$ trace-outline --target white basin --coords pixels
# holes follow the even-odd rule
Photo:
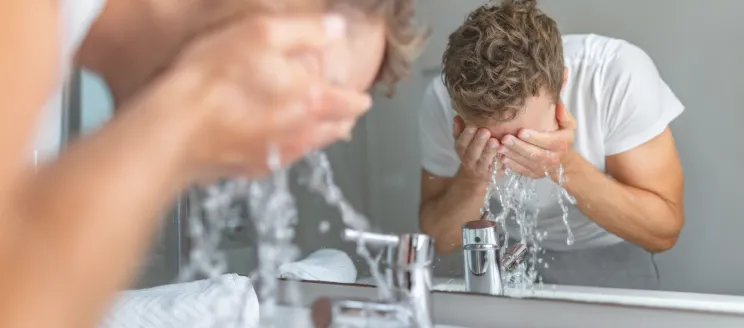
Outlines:
[[[310,310],[306,308],[297,308],[282,306],[278,306],[275,315],[275,327],[280,328],[313,328]],[[463,327],[441,325],[435,325],[435,328],[465,328]],[[264,315],[263,311],[261,315]]]
[[[597,303],[666,308],[684,310],[695,310],[712,311],[736,314],[744,314],[744,303],[742,297],[736,296],[659,291],[607,288],[563,285],[546,285],[527,291],[505,289],[505,295],[512,297],[529,297]],[[464,279],[442,279],[434,278],[434,291],[465,292]]]

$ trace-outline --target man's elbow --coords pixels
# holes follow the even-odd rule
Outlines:
[[[678,237],[666,237],[662,238],[658,238],[648,245],[644,247],[646,251],[656,254],[657,253],[662,253],[667,251],[674,247],[677,241]]]
[[[673,248],[676,244],[681,233],[684,223],[684,218],[683,214],[678,214],[670,218],[668,226],[663,233],[656,237],[653,243],[643,248],[652,253],[663,253]]]
[[[436,254],[447,254],[452,253],[458,249],[459,245],[452,242],[451,237],[447,233],[443,233],[439,228],[429,222],[423,216],[419,216],[419,228],[421,232],[433,238],[434,238],[434,245]]]

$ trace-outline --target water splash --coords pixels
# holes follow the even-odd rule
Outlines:
[[[258,260],[259,264],[258,277],[261,283],[258,292],[258,296],[261,301],[262,313],[260,327],[274,327],[278,291],[277,286],[278,268],[283,264],[296,260],[300,254],[299,249],[292,243],[295,234],[294,229],[298,219],[298,213],[294,198],[289,189],[289,169],[281,167],[278,151],[273,146],[269,155],[268,164],[273,173],[269,179],[251,182],[249,188],[248,206],[258,235]],[[297,299],[293,300],[290,298],[298,298],[298,291],[293,291],[289,289],[290,301],[299,303]]]
[[[542,287],[541,279],[537,272],[538,263],[548,269],[549,264],[544,262],[538,255],[545,252],[540,243],[547,237],[547,232],[539,232],[537,228],[539,209],[532,209],[532,204],[538,199],[536,184],[536,180],[525,177],[506,169],[495,158],[492,168],[491,180],[486,193],[481,213],[489,213],[485,218],[498,223],[504,235],[501,251],[502,259],[509,246],[509,235],[507,227],[507,220],[513,220],[519,226],[519,241],[529,247],[529,255],[527,260],[512,270],[502,272],[505,284],[512,292],[520,293],[534,291],[535,283]],[[569,195],[563,187],[565,180],[563,167],[559,166],[557,188],[559,189],[558,196],[558,202],[562,212],[562,219],[567,230],[567,244],[571,246],[574,242],[574,237],[568,222],[568,208],[564,202],[564,197],[570,204],[575,204],[575,199]],[[490,203],[495,194],[498,199],[502,208],[501,212],[494,216],[490,211]]]
[[[328,205],[336,207],[340,213],[342,221],[348,226],[356,230],[365,231],[369,229],[369,222],[365,216],[357,212],[344,196],[339,187],[335,184],[333,175],[327,155],[323,152],[319,151],[313,151],[304,158],[311,169],[309,173],[306,177],[301,177],[300,182],[306,185],[312,191],[322,196]]]
[[[268,164],[273,173],[271,177],[258,181],[249,181],[241,179],[226,180],[205,188],[196,188],[189,193],[190,207],[188,221],[188,230],[192,245],[189,264],[180,269],[179,281],[190,281],[195,279],[216,277],[226,272],[227,260],[224,252],[219,247],[225,232],[237,222],[242,221],[243,209],[248,208],[258,236],[258,247],[259,271],[250,278],[260,282],[257,292],[262,304],[261,327],[272,327],[277,297],[277,270],[280,265],[295,260],[299,254],[299,250],[292,242],[298,214],[294,199],[289,190],[289,173],[287,168],[280,167],[279,153],[275,147],[270,147]],[[227,294],[212,303],[214,321],[207,327],[227,327],[228,323],[241,325],[244,318],[240,317],[250,295],[248,290],[243,295],[228,294],[236,292],[224,285]],[[288,298],[291,304],[300,302],[296,285],[288,284]],[[234,303],[237,298],[241,303]]]
[[[301,178],[300,182],[306,185],[308,189],[322,196],[328,205],[335,207],[339,211],[342,221],[348,226],[359,231],[367,231],[369,228],[369,221],[364,215],[356,211],[350,203],[343,195],[342,191],[335,183],[329,161],[327,156],[324,152],[318,151],[313,151],[308,154],[305,159],[311,170],[305,177]],[[392,294],[390,288],[383,278],[379,265],[382,252],[375,256],[373,256],[365,245],[363,237],[357,241],[356,253],[363,258],[369,267],[370,272],[378,287],[379,297],[382,299],[392,299]]]
[[[567,245],[573,245],[574,241],[574,236],[571,229],[570,225],[568,221],[568,209],[564,202],[564,198],[572,205],[576,205],[576,201],[574,197],[568,194],[568,193],[563,186],[566,181],[564,173],[564,169],[561,164],[558,169],[558,180],[557,178],[558,191],[557,196],[559,205],[562,211],[562,220],[567,231]],[[547,171],[545,173],[547,177],[551,177]]]

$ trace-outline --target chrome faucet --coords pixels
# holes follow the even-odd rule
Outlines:
[[[465,223],[462,227],[465,285],[468,292],[498,295],[504,295],[504,274],[516,269],[524,260],[527,254],[527,247],[521,243],[517,243],[508,248],[505,252],[501,252],[505,242],[499,239],[499,230],[496,222],[486,219],[489,213],[485,212],[481,219]]]
[[[313,324],[318,328],[337,327],[406,327],[427,328],[432,327],[431,298],[431,266],[434,254],[434,239],[424,234],[387,235],[346,229],[342,234],[342,239],[373,248],[382,248],[384,256],[382,263],[384,273],[383,282],[391,293],[378,300],[331,299],[323,297],[315,301],[312,307]]]

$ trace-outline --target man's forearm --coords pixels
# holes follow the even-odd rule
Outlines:
[[[437,253],[450,253],[462,245],[461,225],[469,221],[476,220],[480,217],[480,211],[482,207],[488,183],[473,183],[460,179],[456,176],[448,188],[438,196],[422,204],[420,216],[422,232],[435,236]]]
[[[160,120],[172,118],[158,116],[150,112],[134,108],[95,134],[68,149],[59,159],[28,179],[16,199],[13,213],[24,223],[16,232],[15,250],[8,266],[2,268],[1,289],[14,304],[0,304],[0,316],[4,327],[92,327],[97,314],[103,311],[114,292],[125,287],[135,270],[136,265],[147,248],[163,207],[187,182],[179,166],[177,132],[162,129],[162,124],[152,124]]]
[[[681,228],[681,222],[677,218],[680,214],[679,210],[654,193],[621,184],[598,170],[576,153],[572,151],[571,158],[565,166],[565,181],[563,186],[577,201],[577,206],[580,211],[603,228],[612,233],[651,252],[659,252],[667,250],[673,246]]]

